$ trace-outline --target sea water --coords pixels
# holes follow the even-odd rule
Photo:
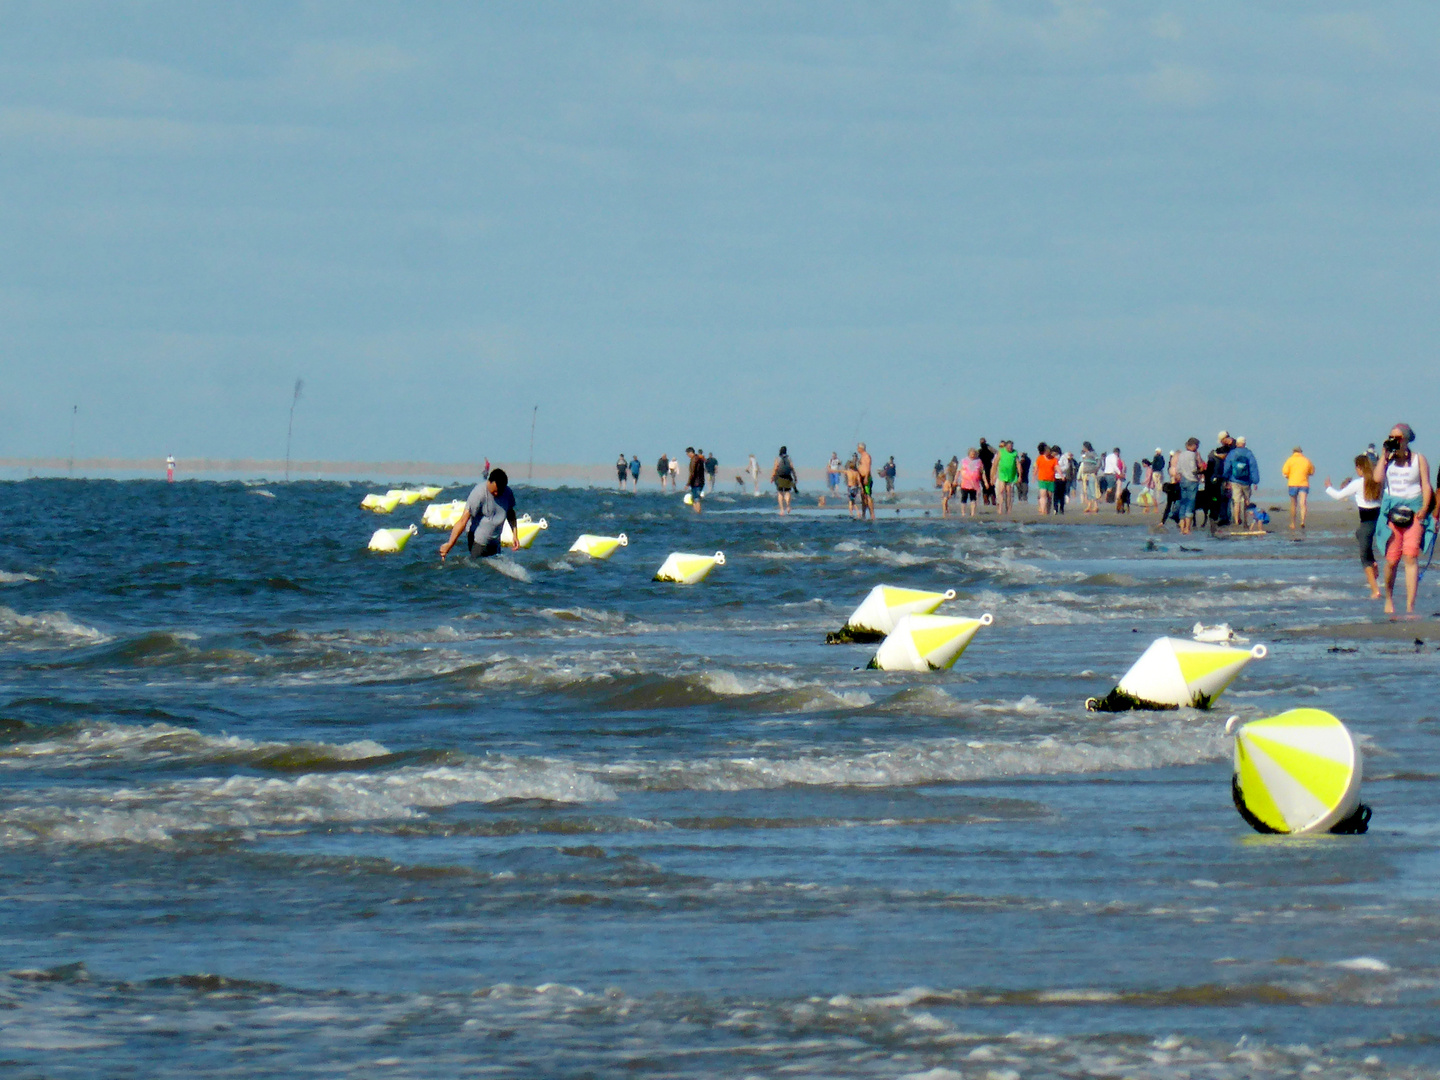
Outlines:
[[[778,519],[769,500],[719,496],[697,517],[670,495],[520,489],[520,509],[550,522],[531,550],[480,563],[436,555],[442,534],[424,530],[401,555],[366,551],[373,528],[418,522],[423,503],[381,519],[358,510],[359,486],[31,481],[0,488],[0,1069],[12,1077],[364,1076],[1321,1077],[1434,1075],[1440,1039],[1440,734],[1436,642],[1352,641],[1301,630],[1374,617],[1346,534],[1232,540],[1151,538],[1143,528],[955,521],[882,506],[876,526],[822,513]],[[1255,835],[1232,808],[1226,715],[1266,716],[1297,705],[1328,709],[1347,721],[1364,747],[1370,834],[1279,839]],[[1194,622],[1225,622],[1269,649],[1208,712],[1086,714],[1083,700],[1106,691],[1155,636],[1187,634]],[[875,583],[958,592],[947,612],[996,616],[953,670],[917,676],[864,670],[874,647],[823,644]],[[726,552],[726,565],[690,588],[651,580],[670,551]],[[631,538],[605,563],[564,552],[585,531]]]

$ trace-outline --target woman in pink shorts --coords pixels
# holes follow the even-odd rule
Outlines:
[[[1398,566],[1403,561],[1405,566],[1407,613],[1413,613],[1418,585],[1418,561],[1434,502],[1428,464],[1424,456],[1410,449],[1415,434],[1408,424],[1397,424],[1384,442],[1382,456],[1375,466],[1373,479],[1385,485],[1381,501],[1378,539],[1385,545],[1385,612],[1394,613],[1393,589]]]

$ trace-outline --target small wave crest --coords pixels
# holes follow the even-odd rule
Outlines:
[[[614,790],[565,762],[494,757],[432,767],[409,766],[382,773],[331,772],[312,773],[289,779],[236,775],[224,778],[201,778],[119,790],[95,787],[27,791],[0,805],[0,845],[51,843],[166,843],[185,838],[246,838],[268,830],[338,823],[425,818],[426,811],[466,803],[488,803],[521,798],[571,804],[614,800]]]
[[[1223,760],[1230,749],[1226,739],[1213,724],[1173,722],[1140,730],[1093,732],[1082,738],[1043,737],[978,741],[959,738],[930,739],[900,744],[886,749],[807,754],[787,759],[757,756],[715,758],[686,761],[617,763],[597,770],[609,781],[650,790],[694,790],[733,791],[791,786],[896,787],[1030,775],[1057,775],[1144,770]],[[1032,712],[1046,707],[1027,698],[1017,707]]]
[[[24,615],[8,607],[0,606],[0,642],[22,648],[86,647],[108,642],[112,639],[102,631],[79,622],[63,611]]]

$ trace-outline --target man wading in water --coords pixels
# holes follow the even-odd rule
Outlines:
[[[467,547],[473,557],[482,558],[499,554],[501,549],[500,533],[503,525],[508,521],[512,535],[512,549],[516,550],[520,547],[513,492],[508,487],[508,476],[502,468],[491,470],[488,478],[475,486],[468,498],[465,506],[448,539],[439,547],[442,562],[468,526]]]
[[[863,521],[868,508],[870,520],[875,521],[875,513],[873,499],[873,488],[872,459],[866,448],[866,444],[862,442],[857,445],[857,461],[860,484],[860,517]]]

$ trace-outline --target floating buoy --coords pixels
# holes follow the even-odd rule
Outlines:
[[[1200,642],[1237,645],[1247,643],[1249,639],[1235,633],[1228,623],[1222,623],[1207,628],[1202,622],[1197,622],[1192,629],[1192,640]]]
[[[903,616],[882,643],[868,666],[879,670],[924,672],[950,669],[966,648],[980,627],[992,625],[993,615],[986,613],[978,618],[967,618],[921,614]]]
[[[932,614],[943,602],[954,599],[957,593],[952,589],[942,593],[876,585],[840,630],[827,635],[827,643],[859,643],[881,641],[894,630],[899,619],[910,614]]]
[[[1302,708],[1237,726],[1239,718],[1232,715],[1226,725],[1226,732],[1235,736],[1234,773],[1232,777],[1232,798],[1241,816],[1258,832],[1296,835],[1326,831],[1351,834],[1367,832],[1371,809],[1359,803],[1363,762],[1349,730],[1336,717],[1319,709]]]
[[[1268,652],[1263,644],[1246,650],[1169,637],[1156,640],[1135,663],[1112,691],[1103,698],[1089,698],[1085,706],[1091,711],[1121,712],[1132,709],[1163,710],[1188,706],[1207,709],[1251,659],[1262,659]]]
[[[529,549],[534,542],[540,531],[548,529],[548,521],[542,517],[538,522],[532,521],[528,514],[520,516],[517,520],[519,536],[519,544],[522,549]],[[501,544],[512,544],[512,533],[508,520],[502,524],[501,535]]]
[[[407,528],[380,529],[375,532],[369,541],[368,549],[372,551],[391,553],[403,551],[410,538],[418,533],[418,529],[413,524]]]
[[[399,503],[399,498],[390,494],[379,495],[371,493],[362,498],[360,507],[378,513],[391,513]]]
[[[712,556],[681,553],[671,553],[656,574],[654,580],[691,584],[702,582],[715,566],[725,564],[725,555],[718,551]]]
[[[683,497],[683,501],[684,505],[689,506],[693,504],[693,492],[687,491]]]
[[[394,497],[400,505],[412,505],[422,497],[420,490],[406,489],[392,489],[386,492],[386,498]]]
[[[462,500],[457,500],[446,503],[433,503],[424,510],[421,523],[428,527],[440,529],[451,528],[459,521],[461,514],[465,511],[466,503]]]
[[[443,488],[439,486],[427,485],[418,489],[420,498],[426,500],[432,500],[442,493]]]
[[[583,553],[595,559],[608,560],[617,548],[628,546],[628,537],[622,533],[615,537],[607,537],[590,534],[581,534],[572,545],[569,551]]]

